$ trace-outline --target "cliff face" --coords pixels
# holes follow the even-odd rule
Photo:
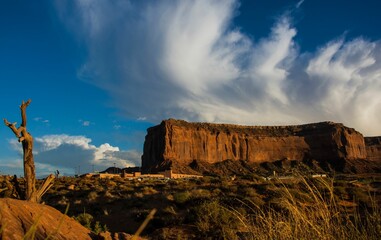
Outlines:
[[[371,161],[381,161],[381,137],[365,137],[366,150],[367,154],[367,159]]]
[[[250,163],[272,162],[280,160],[316,160],[320,162],[341,163],[346,160],[366,159],[368,152],[374,150],[365,147],[365,143],[362,134],[341,124],[329,122],[292,126],[275,126],[257,127],[222,124],[190,123],[184,121],[171,119],[163,121],[160,125],[148,129],[142,159],[142,165],[143,171],[159,171],[170,167],[177,168],[188,165],[195,160],[211,163],[216,163],[228,160],[236,161],[240,160]]]

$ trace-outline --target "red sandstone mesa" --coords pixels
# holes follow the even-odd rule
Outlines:
[[[228,160],[236,161],[240,160],[252,163],[274,162],[280,160],[294,160],[298,161],[313,160],[320,162],[328,162],[334,165],[342,165],[346,161],[366,159],[376,161],[381,160],[381,141],[371,140],[365,141],[374,145],[367,146],[362,134],[339,123],[327,122],[290,126],[243,126],[226,124],[192,123],[180,120],[169,119],[164,121],[159,125],[149,128],[147,132],[142,159],[142,169],[146,172],[160,171],[170,168],[181,173],[181,166],[187,166],[195,160],[210,163],[216,163]]]

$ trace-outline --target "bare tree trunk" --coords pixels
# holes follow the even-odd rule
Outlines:
[[[36,191],[36,187],[35,168],[33,154],[33,139],[30,133],[28,132],[26,127],[27,125],[26,109],[31,102],[30,98],[29,100],[25,102],[23,100],[20,107],[21,113],[22,122],[19,128],[16,128],[16,123],[9,123],[5,118],[4,121],[5,125],[9,127],[13,132],[18,139],[18,141],[22,143],[23,151],[24,174],[26,190],[25,188],[25,199],[34,202],[39,202],[43,194],[51,187],[51,182],[55,179],[52,175],[48,177],[38,191]]]

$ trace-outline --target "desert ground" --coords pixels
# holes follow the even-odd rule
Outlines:
[[[295,173],[294,175],[286,177],[265,178],[256,174],[251,174],[244,176],[205,177],[198,179],[157,179],[143,178],[131,179],[118,177],[110,179],[75,177],[61,177],[56,180],[53,186],[43,197],[44,204],[51,206],[73,218],[96,234],[106,231],[134,234],[151,211],[156,210],[154,217],[149,222],[140,235],[144,238],[151,239],[315,239],[379,239],[381,235],[380,203],[381,199],[381,174],[345,174],[314,178]],[[3,197],[12,197],[8,191],[2,191]]]

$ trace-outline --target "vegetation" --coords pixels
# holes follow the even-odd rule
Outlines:
[[[67,204],[71,204],[67,214],[72,216],[95,233],[105,230],[104,225],[112,232],[124,232],[134,234],[145,221],[146,226],[141,234],[150,239],[183,239],[348,239],[381,239],[381,214],[380,209],[381,191],[381,174],[365,175],[345,175],[328,178],[310,178],[299,176],[292,178],[266,180],[259,176],[247,176],[243,178],[215,177],[205,177],[201,179],[185,179],[173,180],[155,179],[131,180],[118,178],[108,179],[61,177],[43,198],[44,202],[64,212]],[[154,216],[150,213],[157,208]],[[151,220],[147,224],[147,215]]]
[[[99,221],[94,222],[94,218],[93,216],[85,212],[73,217],[76,220],[82,225],[84,226],[96,234],[107,231],[108,229],[106,225],[102,226],[101,225]]]

